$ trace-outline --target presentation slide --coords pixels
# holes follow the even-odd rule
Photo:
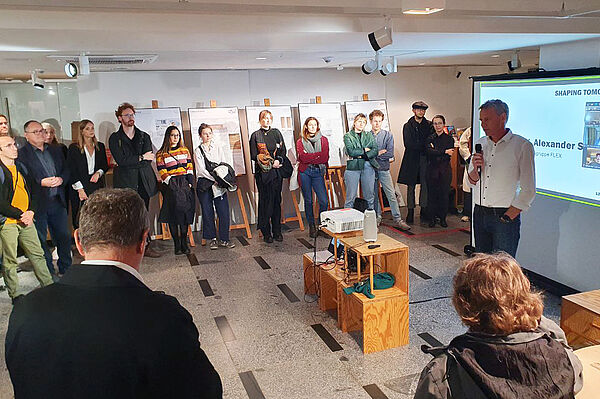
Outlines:
[[[137,127],[150,135],[152,141],[154,152],[156,152],[162,145],[167,127],[172,126],[177,126],[181,133],[183,134],[180,108],[176,107],[170,108],[140,108],[136,109],[135,122]]]
[[[586,205],[600,207],[600,76],[580,76],[576,77],[546,78],[521,80],[475,81],[476,107],[491,99],[501,99],[509,105],[509,116],[507,125],[513,132],[526,138],[534,145],[535,155],[537,194],[581,203]],[[479,125],[479,111],[474,112],[473,135],[475,139],[485,134]]]
[[[188,109],[188,114],[192,135],[193,149],[195,152],[201,141],[198,131],[199,126],[203,123],[210,125],[213,131],[213,139],[216,144],[221,147],[228,158],[226,162],[230,164],[234,169],[237,176],[246,174],[245,162],[242,145],[241,132],[238,111],[237,107],[216,107],[214,108],[192,108]]]
[[[345,132],[343,119],[341,109],[341,104],[337,103],[327,103],[325,104],[298,104],[300,120],[303,126],[305,120],[309,117],[315,117],[319,122],[322,135],[328,139],[329,145],[329,166],[332,167],[345,165],[345,157],[343,153],[344,144],[343,139]]]

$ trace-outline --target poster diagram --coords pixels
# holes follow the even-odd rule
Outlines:
[[[330,103],[328,104],[298,104],[300,119],[302,126],[299,128],[302,129],[305,120],[309,117],[315,117],[319,122],[322,135],[328,139],[329,143],[329,167],[342,166],[345,162],[345,156],[343,152],[344,145],[343,138],[345,131],[344,123],[341,108],[341,104],[337,103]]]
[[[348,124],[348,131],[352,128],[354,119],[357,114],[362,113],[366,115],[367,119],[367,124],[365,128],[366,131],[371,131],[371,126],[368,117],[373,110],[378,109],[384,113],[385,117],[382,126],[382,130],[389,130],[389,124],[386,100],[370,100],[368,101],[354,101],[345,103],[347,120]]]
[[[282,133],[287,151],[287,155],[293,165],[296,161],[295,151],[294,128],[292,114],[290,106],[246,106],[246,116],[249,138],[252,133],[260,128],[259,115],[262,110],[268,110],[272,113],[273,117],[272,127],[277,128]]]
[[[162,145],[167,127],[172,126],[177,126],[181,133],[183,134],[180,108],[176,107],[170,108],[142,108],[136,109],[135,120],[136,126],[150,135],[152,141],[154,153],[162,146]]]
[[[246,169],[243,150],[240,125],[238,111],[237,107],[220,107],[218,108],[192,108],[188,109],[188,113],[194,151],[200,145],[201,141],[198,131],[199,126],[203,123],[210,125],[213,131],[213,139],[216,144],[221,147],[228,158],[226,162],[232,166],[237,176],[246,174]]]

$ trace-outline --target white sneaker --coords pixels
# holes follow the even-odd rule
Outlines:
[[[217,239],[212,239],[209,246],[211,250],[214,250],[218,249],[219,245]]]
[[[398,226],[400,230],[406,231],[411,229],[411,226],[409,225],[401,219],[396,219],[398,220],[395,220],[396,225]]]
[[[463,216],[461,219],[462,222],[469,222],[470,220],[468,216]]]

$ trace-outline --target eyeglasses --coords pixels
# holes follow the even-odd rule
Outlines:
[[[46,133],[46,129],[40,129],[42,130],[38,130],[26,132],[25,133],[38,135],[45,135]]]
[[[130,113],[128,114],[124,114],[120,115],[123,117],[132,118],[136,115],[134,113]]]

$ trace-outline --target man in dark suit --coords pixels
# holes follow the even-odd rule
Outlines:
[[[201,348],[198,339],[198,333],[191,316],[174,297],[150,290],[144,283],[138,271],[142,260],[149,228],[147,211],[140,196],[131,189],[101,189],[90,196],[80,211],[80,227],[75,233],[76,246],[86,261],[72,267],[58,283],[33,291],[18,302],[11,315],[6,340],[6,362],[14,388],[15,398],[222,398],[222,388],[219,376]]]
[[[38,209],[36,213],[35,224],[50,273],[55,274],[52,258],[52,254],[47,244],[47,233],[49,228],[52,240],[57,246],[59,259],[57,263],[59,276],[63,275],[72,263],[71,244],[71,236],[68,225],[67,202],[65,188],[69,181],[70,177],[63,153],[59,147],[51,146],[45,143],[45,131],[39,122],[32,120],[24,124],[25,137],[28,143],[18,150],[18,160],[25,165],[32,177],[35,186],[32,191],[39,193],[38,204]]]

